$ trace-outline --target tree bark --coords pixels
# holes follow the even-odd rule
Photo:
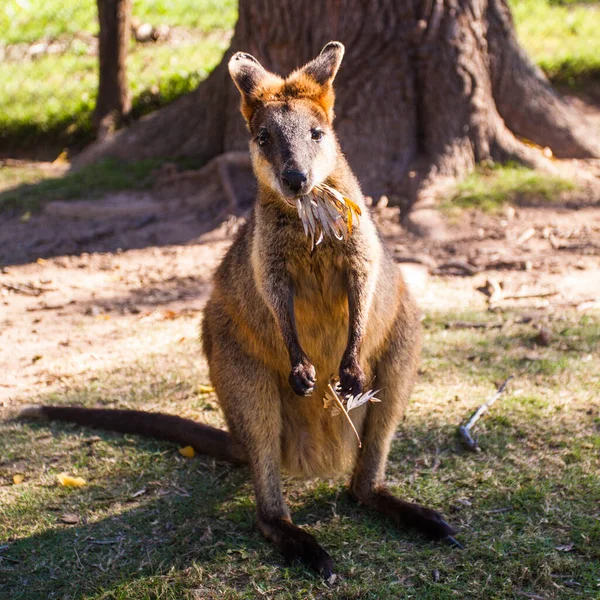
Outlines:
[[[227,63],[233,51],[242,50],[255,55],[266,68],[283,75],[317,55],[324,44],[333,39],[344,42],[347,51],[336,81],[336,128],[343,148],[366,193],[413,199],[434,175],[460,175],[470,171],[478,161],[515,159],[534,166],[544,160],[540,153],[515,137],[520,135],[541,146],[549,146],[556,156],[588,157],[600,155],[600,144],[586,128],[583,116],[558,95],[518,45],[506,0],[325,0],[318,4],[307,0],[240,0],[238,21],[230,49],[212,74],[198,89],[106,141],[90,147],[80,158],[81,164],[106,156],[133,158],[193,156],[206,161],[223,152],[247,148],[243,120],[239,112],[239,96],[227,74]]]
[[[126,61],[128,50],[130,30],[131,0],[97,0],[99,23],[100,27],[99,38],[99,84],[97,101],[93,121],[99,139],[103,139],[117,127],[129,113],[131,109],[131,101],[127,83],[126,68]]]

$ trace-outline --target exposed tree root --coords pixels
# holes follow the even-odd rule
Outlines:
[[[248,210],[254,199],[250,158],[247,152],[232,152],[222,153],[213,159],[201,169],[195,170],[178,171],[174,165],[167,165],[158,176],[155,188],[157,193],[173,198],[178,198],[187,204],[196,206],[199,210],[208,212],[213,216],[222,215],[243,216]]]

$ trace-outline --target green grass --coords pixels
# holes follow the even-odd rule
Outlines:
[[[3,61],[0,65],[0,146],[9,149],[35,147],[41,144],[57,148],[85,143],[92,139],[91,117],[95,104],[98,73],[97,57],[89,55],[85,42],[75,40],[66,53],[58,55],[44,55],[35,60]],[[228,36],[236,20],[237,4],[234,0],[222,2],[212,0],[168,2],[164,0],[134,1],[134,15],[144,22],[182,26],[191,29],[192,39],[183,43],[142,45],[132,43],[127,65],[128,81],[132,96],[132,117],[137,118],[168,103],[196,87],[218,63],[228,45]],[[24,2],[10,0],[0,7],[0,44],[25,43],[41,40],[71,40],[80,32],[97,34],[96,5],[94,1],[60,3],[31,0]]]
[[[62,135],[66,143],[83,136],[89,136],[91,132],[90,116],[94,106],[97,82],[96,67],[97,60],[93,57],[68,54],[63,56],[46,56],[34,62],[8,62],[0,63],[0,78],[7,83],[0,88],[0,143],[7,146]]]
[[[51,141],[66,145],[91,138],[91,117],[95,104],[97,80],[97,57],[69,53],[62,55],[46,55],[34,61],[0,63],[0,80],[7,82],[0,89],[0,144],[7,147]],[[128,61],[128,74],[133,101],[133,116],[138,117],[171,101],[182,94],[195,88],[217,64],[227,46],[227,37],[213,35],[198,39],[194,43],[171,47],[163,45],[133,46]]]
[[[96,1],[92,0],[68,0],[61,2],[54,0],[5,0],[0,8],[0,43],[8,44],[21,43],[29,43],[40,40],[52,40],[62,37],[72,37],[81,32],[97,35],[98,29]],[[207,32],[231,28],[237,16],[237,1],[230,0],[133,0],[132,15],[143,23],[175,25]]]
[[[600,37],[597,33],[600,29],[600,8],[595,1],[579,2],[568,0],[510,0],[519,40],[529,54],[553,82],[570,85],[579,85],[590,79],[600,79]]]
[[[548,202],[558,199],[561,192],[572,190],[576,187],[571,181],[539,171],[513,164],[500,164],[492,166],[481,166],[465,178],[457,182],[456,186],[442,204],[442,209],[450,212],[457,208],[476,208],[488,212],[498,212],[505,205],[511,203],[523,203],[542,200]]]
[[[393,489],[405,497],[443,509],[450,521],[459,527],[463,551],[426,541],[415,534],[398,531],[386,520],[357,506],[346,496],[342,482],[285,482],[286,494],[296,522],[306,526],[333,555],[339,578],[331,588],[298,565],[287,565],[256,530],[251,488],[246,469],[234,469],[203,459],[184,460],[172,445],[60,425],[0,424],[0,547],[0,597],[22,600],[46,598],[102,600],[246,598],[458,599],[514,599],[535,595],[551,600],[600,597],[600,485],[597,480],[600,416],[597,392],[600,385],[600,315],[559,314],[544,323],[555,333],[549,347],[535,347],[533,324],[515,324],[515,314],[450,314],[439,312],[426,316],[423,366],[408,416],[393,445],[388,472]],[[147,323],[139,321],[121,331],[120,337],[143,336],[147,329],[160,327],[162,339],[172,335],[173,343],[105,371],[92,371],[36,399],[46,402],[104,404],[178,412],[216,425],[222,422],[213,397],[198,393],[198,384],[207,381],[206,364],[198,359],[193,341],[178,342],[177,322]],[[494,390],[494,383],[512,373],[516,376],[507,393],[481,421],[478,431],[482,453],[464,452],[455,436],[456,426]],[[503,320],[503,328],[487,330],[446,329],[446,322],[456,320]],[[63,471],[83,476],[89,483],[85,488],[70,491],[55,484],[56,475]],[[557,368],[537,370],[526,357],[533,352]],[[68,526],[60,519],[65,512],[78,514],[80,523]],[[15,472],[27,477],[22,485],[10,484]]]
[[[42,171],[38,169],[17,167],[13,168],[5,167],[0,171],[7,189],[0,188],[0,211],[12,209],[22,212],[36,211],[46,202],[56,200],[69,200],[81,198],[99,197],[110,192],[122,190],[138,190],[147,189],[153,182],[152,172],[160,165],[156,160],[139,161],[126,164],[110,159],[83,168],[79,171],[58,176],[53,175],[51,171]]]

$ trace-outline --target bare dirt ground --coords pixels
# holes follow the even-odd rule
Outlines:
[[[162,193],[133,193],[100,200],[49,204],[42,213],[23,223],[17,218],[4,219],[0,224],[0,406],[10,407],[40,393],[62,390],[75,380],[90,380],[96,370],[128,362],[179,335],[184,340],[195,336],[201,310],[211,290],[211,275],[244,217],[221,215],[209,217],[193,201],[165,200]],[[426,240],[414,236],[400,226],[398,209],[377,207],[372,209],[386,243],[397,259],[424,310],[453,312],[515,306],[549,314],[575,308],[583,313],[600,307],[600,198],[590,200],[589,192],[580,204],[574,196],[562,204],[507,208],[498,216],[467,210],[452,224],[444,240]],[[167,340],[158,336],[152,323],[172,320]]]

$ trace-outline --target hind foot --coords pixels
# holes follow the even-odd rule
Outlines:
[[[447,523],[439,512],[415,503],[408,502],[396,497],[383,487],[367,493],[359,493],[355,490],[350,491],[352,496],[361,503],[374,509],[393,519],[399,526],[414,529],[434,540],[445,539],[456,534],[457,530]]]
[[[265,538],[277,546],[287,560],[291,562],[298,560],[317,572],[327,581],[333,574],[333,561],[327,552],[319,545],[314,537],[299,527],[292,524],[289,520],[280,518],[272,520],[260,519],[259,526]]]

